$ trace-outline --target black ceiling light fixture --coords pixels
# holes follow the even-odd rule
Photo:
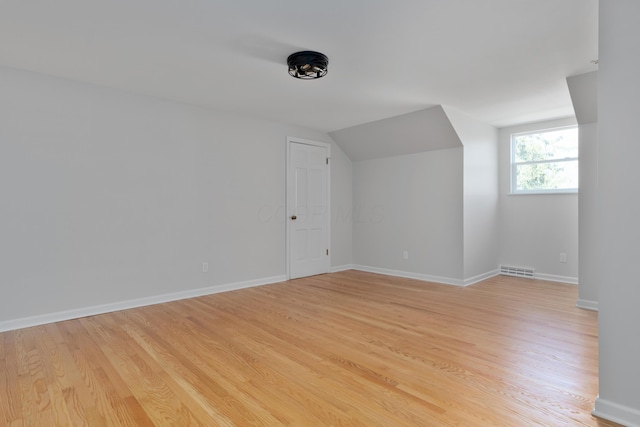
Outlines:
[[[328,57],[321,53],[312,51],[301,51],[290,55],[287,60],[289,74],[295,78],[304,79],[316,79],[325,76],[328,71]]]

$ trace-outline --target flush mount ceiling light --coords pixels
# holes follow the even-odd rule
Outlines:
[[[325,76],[328,71],[328,57],[321,53],[312,51],[302,51],[291,54],[288,58],[287,63],[289,68],[288,71],[291,76],[301,79],[316,79]]]

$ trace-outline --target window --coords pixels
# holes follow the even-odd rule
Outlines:
[[[511,194],[548,193],[561,193],[578,192],[578,130],[576,126],[541,131],[513,134],[511,136]]]

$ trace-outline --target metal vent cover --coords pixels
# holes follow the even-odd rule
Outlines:
[[[511,266],[507,266],[501,265],[500,268],[500,274],[509,276],[529,278],[534,278],[534,270],[529,268],[515,267]]]

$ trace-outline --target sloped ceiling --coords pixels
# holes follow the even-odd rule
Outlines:
[[[567,82],[576,117],[579,124],[593,123],[598,121],[597,100],[598,85],[597,82],[597,71],[595,71],[574,76],[568,77]]]
[[[330,133],[330,135],[349,157],[353,161],[364,160],[416,153],[463,146],[455,130],[441,106],[435,106],[430,108],[415,112],[351,127]]]
[[[2,2],[0,9],[0,65],[27,70],[245,115],[299,125],[326,133],[439,105],[448,105],[480,121],[499,127],[574,114],[565,77],[597,69],[591,61],[598,57],[598,0],[326,0],[319,2],[292,0],[102,0],[18,0]],[[316,81],[299,81],[287,75],[286,58],[295,51],[318,50],[329,56],[329,75]]]

